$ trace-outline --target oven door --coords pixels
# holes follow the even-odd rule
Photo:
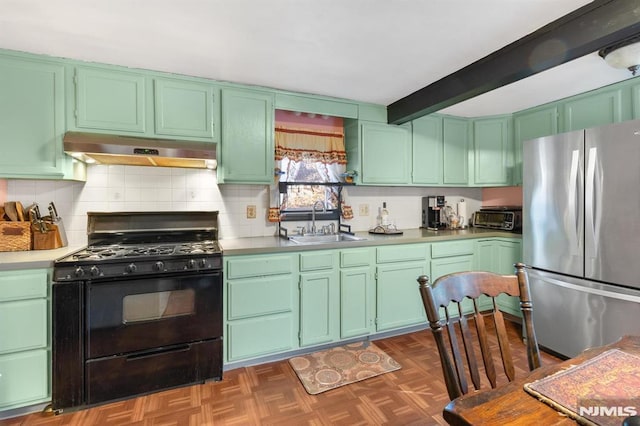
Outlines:
[[[120,279],[112,281],[91,281],[86,284],[86,347],[87,359],[143,351],[185,343],[195,342],[222,336],[222,278],[220,270],[212,273],[180,274],[168,276],[133,279]]]

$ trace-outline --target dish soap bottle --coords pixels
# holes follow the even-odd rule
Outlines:
[[[391,224],[390,223],[389,213],[386,207],[386,202],[383,202],[383,206],[380,215],[380,221],[382,226],[386,227]]]

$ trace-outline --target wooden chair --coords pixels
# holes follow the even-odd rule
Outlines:
[[[478,340],[485,372],[492,388],[496,387],[496,371],[489,344],[487,328],[485,322],[492,315],[505,373],[510,382],[515,378],[514,367],[503,316],[497,305],[496,297],[503,293],[513,296],[519,296],[525,332],[525,341],[530,371],[541,366],[540,356],[532,320],[532,306],[527,275],[524,264],[518,263],[516,267],[516,275],[504,276],[486,272],[462,272],[442,276],[429,287],[428,277],[423,275],[418,278],[419,287],[428,320],[436,342],[449,396],[452,400],[468,392],[467,378],[458,339],[461,338],[470,377],[476,390],[480,389],[480,372],[473,345],[474,340]],[[461,303],[467,297],[473,301],[473,313],[468,315],[457,315],[462,312]],[[491,298],[491,304],[488,310],[483,309],[488,303],[483,303],[481,308],[478,298],[483,294]],[[474,319],[476,332],[474,337],[469,325],[469,317]],[[457,309],[451,316],[449,312],[451,301]],[[449,344],[445,343],[443,328],[447,329]],[[444,308],[445,316],[441,321],[439,314],[440,307]]]

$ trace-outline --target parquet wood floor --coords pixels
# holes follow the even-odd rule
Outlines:
[[[34,425],[60,426],[65,425],[167,425],[186,426],[215,425],[432,425],[447,425],[440,414],[448,399],[435,344],[430,331],[425,330],[375,341],[378,346],[402,365],[402,369],[316,395],[308,395],[286,360],[227,371],[222,381],[174,389],[56,416],[46,416],[40,413],[0,421],[1,426]],[[516,375],[524,375],[527,371],[526,353],[519,337],[520,327],[512,323],[508,328],[516,364]],[[558,362],[558,358],[542,353],[543,365]]]

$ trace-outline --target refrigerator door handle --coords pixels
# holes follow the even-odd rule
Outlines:
[[[599,191],[602,185],[600,173],[598,173],[597,160],[597,147],[589,148],[588,157],[586,179],[585,202],[585,275],[589,277],[593,275],[596,269],[595,260],[596,262],[601,216],[601,199]]]
[[[568,197],[568,206],[569,212],[568,216],[569,222],[568,227],[574,231],[571,236],[571,247],[572,255],[579,255],[579,229],[578,229],[580,222],[578,215],[578,201],[577,197],[579,180],[578,171],[580,156],[580,150],[572,150],[572,156],[570,170]]]

